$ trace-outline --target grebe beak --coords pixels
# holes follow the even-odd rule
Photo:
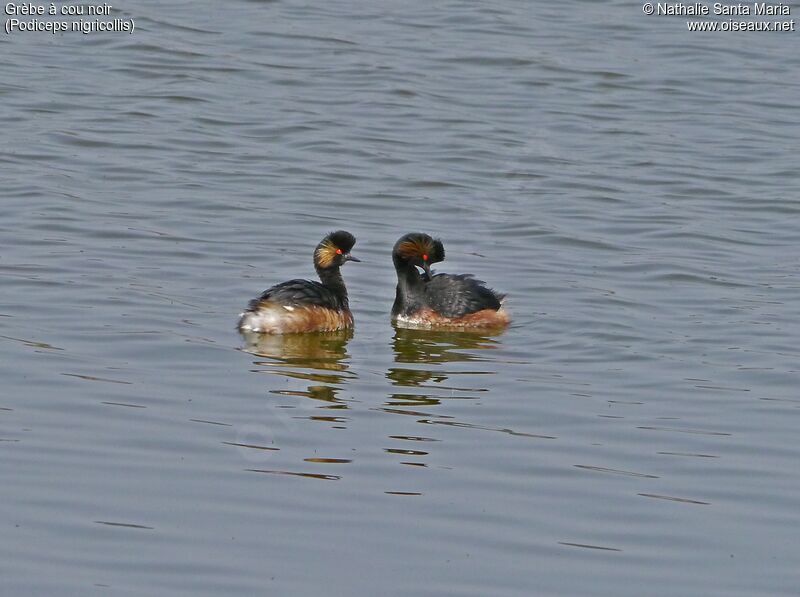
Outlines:
[[[349,253],[348,253],[344,255],[344,260],[346,261],[361,262],[361,260],[353,256]]]
[[[431,273],[430,264],[426,261],[424,261],[422,266],[427,277],[429,278],[431,277]]]

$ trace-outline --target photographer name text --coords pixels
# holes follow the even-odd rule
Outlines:
[[[717,2],[710,6],[701,2],[693,3],[676,2],[678,3],[655,3],[655,15],[664,16],[707,16],[711,15],[720,16],[791,16],[791,8],[788,4],[750,3],[743,3],[729,4]]]

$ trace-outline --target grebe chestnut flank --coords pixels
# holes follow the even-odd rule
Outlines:
[[[313,259],[315,268],[321,282],[295,279],[272,286],[250,302],[246,310],[239,316],[238,329],[243,332],[251,332],[277,334],[332,331],[351,328],[353,324],[353,317],[349,307],[347,291],[339,268],[348,261],[361,261],[349,254],[357,239],[352,234],[340,230],[326,235],[315,249]]]
[[[400,238],[394,246],[392,256],[398,280],[395,302],[392,308],[392,320],[398,324],[410,327],[432,328],[436,327],[461,328],[498,328],[508,326],[511,317],[501,304],[506,296],[486,287],[483,282],[469,275],[431,274],[430,265],[445,259],[444,248],[441,241],[423,233],[409,233]],[[424,274],[420,274],[416,267],[424,269]]]

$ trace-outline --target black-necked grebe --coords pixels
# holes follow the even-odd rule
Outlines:
[[[392,256],[398,279],[395,302],[392,308],[392,318],[397,324],[411,327],[490,328],[504,327],[510,323],[510,314],[501,306],[505,295],[497,293],[470,275],[431,274],[430,268],[431,264],[444,260],[444,249],[441,241],[423,233],[410,233],[400,238],[394,246]],[[423,275],[418,271],[417,267],[424,269]]]
[[[353,317],[349,307],[347,291],[339,269],[346,261],[361,261],[349,254],[357,239],[347,231],[337,231],[329,234],[319,243],[314,252],[314,265],[321,282],[295,279],[272,286],[250,302],[246,310],[241,314],[238,325],[239,331],[277,334],[332,331],[351,328],[353,324]]]

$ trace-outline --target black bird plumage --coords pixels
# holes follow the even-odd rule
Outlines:
[[[349,254],[356,241],[354,236],[348,232],[341,230],[327,234],[314,250],[314,267],[321,281],[294,279],[274,285],[249,302],[248,306],[240,318],[238,326],[240,330],[266,331],[259,322],[258,315],[271,308],[284,307],[287,314],[269,320],[267,327],[277,329],[282,327],[280,321],[281,317],[286,320],[285,328],[291,331],[292,325],[288,320],[296,314],[295,310],[312,309],[317,313],[326,310],[341,315],[344,327],[352,325],[352,317],[349,311],[349,302],[346,288],[340,272],[341,265],[348,261],[359,261]],[[327,330],[330,326],[329,317],[320,316]],[[301,322],[295,326],[303,326]]]
[[[455,318],[460,317],[486,309],[498,310],[505,295],[497,293],[486,286],[484,282],[475,278],[469,274],[442,274],[433,274],[424,287],[426,302],[433,310],[446,317]]]
[[[258,297],[250,301],[248,305],[248,310],[255,310],[262,301],[269,301],[280,305],[293,306],[319,306],[336,310],[346,307],[348,302],[346,295],[342,296],[316,281],[301,279],[293,279],[273,286],[266,290]]]
[[[430,265],[444,260],[445,254],[441,241],[423,233],[409,233],[400,238],[396,243],[393,250],[393,260],[398,278],[395,301],[392,310],[393,317],[410,317],[425,310],[431,310],[439,317],[453,320],[486,310],[499,311],[502,306],[502,301],[505,296],[487,287],[484,282],[468,274],[431,274]],[[418,272],[417,267],[424,269],[423,273]]]

